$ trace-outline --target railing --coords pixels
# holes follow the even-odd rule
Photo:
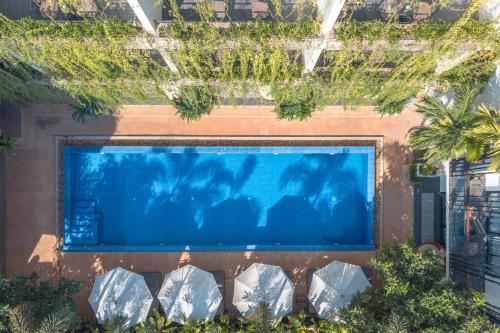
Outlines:
[[[500,223],[500,192],[486,192],[485,181],[485,175],[492,171],[488,170],[489,160],[485,160],[475,163],[469,163],[462,159],[450,162],[450,220],[448,221],[450,230],[450,275],[461,287],[479,290],[488,293],[486,285],[490,288],[500,288]],[[497,303],[493,304],[487,298],[486,306],[490,316],[496,320],[500,320],[500,308]]]

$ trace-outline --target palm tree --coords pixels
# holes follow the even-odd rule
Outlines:
[[[477,116],[477,122],[475,127],[468,131],[467,135],[473,140],[478,141],[483,149],[482,151],[478,151],[481,155],[476,157],[479,159],[486,153],[491,160],[490,169],[494,171],[500,171],[500,113],[495,109],[489,110],[485,105],[481,105],[478,109],[476,114]]]
[[[478,115],[473,108],[473,100],[478,91],[468,85],[467,87],[456,90],[454,96],[454,104],[450,107],[446,106],[440,99],[432,96],[426,96],[417,106],[416,112],[423,116],[424,122],[424,126],[413,129],[410,133],[409,141],[410,147],[414,150],[420,150],[424,151],[424,158],[431,162],[436,162],[465,157],[471,161],[477,160],[484,150],[484,143],[474,139],[474,137],[469,135],[469,131],[473,129],[477,123],[478,119]]]

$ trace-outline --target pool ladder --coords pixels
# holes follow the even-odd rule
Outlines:
[[[96,210],[96,201],[74,201],[72,204],[72,213],[71,224],[69,234],[71,244],[78,245],[95,245],[98,241],[98,225],[101,219],[101,215]]]

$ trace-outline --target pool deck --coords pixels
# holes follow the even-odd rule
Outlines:
[[[236,252],[150,253],[63,253],[56,250],[56,205],[55,136],[170,136],[181,135],[204,136],[303,136],[382,137],[383,144],[382,241],[387,242],[405,240],[412,232],[412,189],[405,166],[410,161],[405,139],[408,129],[420,124],[420,119],[414,112],[406,111],[402,115],[382,118],[368,107],[352,112],[345,112],[339,107],[330,107],[306,121],[276,121],[271,107],[224,107],[213,112],[211,116],[189,123],[177,117],[174,110],[167,106],[126,106],[115,116],[106,116],[83,125],[74,122],[69,111],[63,105],[33,105],[22,108],[18,123],[13,122],[10,126],[20,126],[22,136],[15,154],[5,157],[5,245],[4,249],[5,269],[7,275],[26,274],[36,271],[44,278],[55,279],[63,275],[81,282],[82,289],[77,298],[80,313],[89,314],[91,310],[86,301],[95,275],[118,266],[140,272],[160,272],[162,275],[188,263],[209,271],[225,271],[225,308],[233,312],[231,305],[233,278],[254,262],[259,262],[278,265],[291,273],[296,284],[296,302],[300,308],[306,301],[306,271],[310,268],[320,267],[336,259],[364,266],[376,252]]]

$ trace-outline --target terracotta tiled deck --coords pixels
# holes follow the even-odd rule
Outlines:
[[[292,272],[297,287],[296,294],[298,304],[304,303],[306,292],[306,269],[324,265],[335,258],[363,265],[375,254],[371,252],[221,252],[198,253],[59,253],[56,249],[55,192],[55,135],[182,135],[321,136],[380,136],[384,139],[382,229],[383,241],[403,240],[412,232],[412,191],[404,167],[408,160],[408,150],[404,143],[407,130],[421,122],[414,112],[406,112],[399,116],[382,118],[368,108],[354,112],[345,112],[336,107],[331,107],[305,122],[276,121],[272,112],[272,107],[258,107],[222,108],[200,121],[188,123],[179,119],[172,108],[165,106],[125,106],[117,117],[106,116],[83,125],[75,123],[64,106],[50,105],[35,105],[22,109],[22,138],[16,154],[6,157],[6,271],[8,275],[29,273],[36,271],[46,278],[54,279],[61,275],[81,281],[83,289],[78,298],[80,313],[88,313],[90,309],[86,300],[94,275],[117,266],[137,271],[157,271],[163,274],[189,262],[201,268],[212,271],[224,270],[226,277],[226,308],[230,309],[233,277],[254,262],[261,262],[278,265]]]

